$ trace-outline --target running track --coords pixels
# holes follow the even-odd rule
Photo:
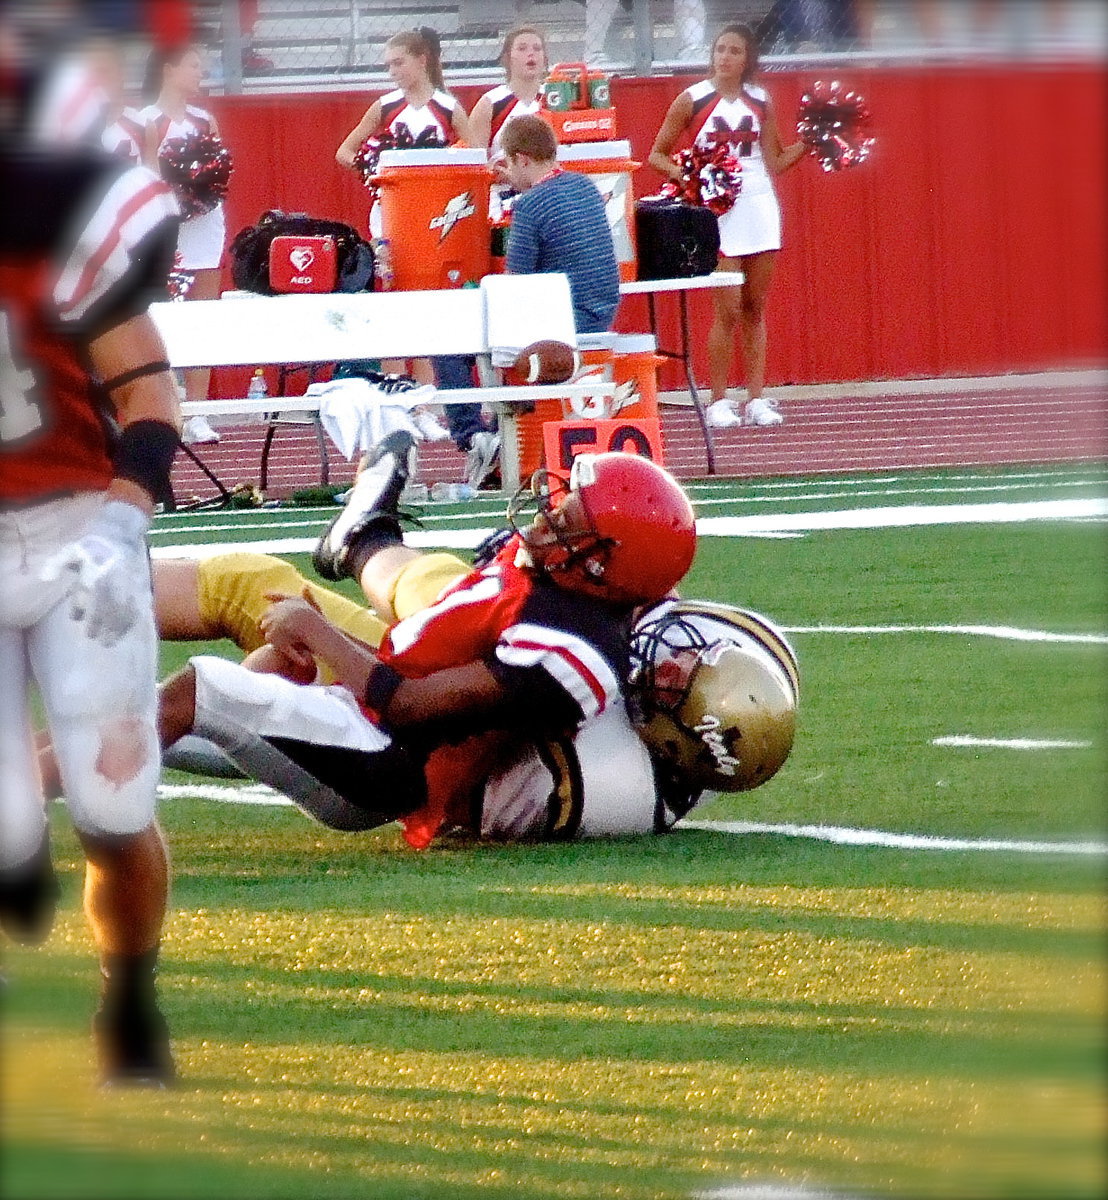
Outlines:
[[[852,396],[850,386],[780,389],[779,406],[787,421],[783,426],[715,431],[716,463],[719,476],[741,477],[994,464],[1069,462],[1108,459],[1108,392],[1104,376],[1083,372],[1034,377],[858,386]],[[280,430],[271,455],[269,498],[279,498],[319,480],[319,460],[313,432],[293,426]],[[196,449],[226,485],[257,482],[262,437],[260,424],[221,427],[221,443]],[[681,478],[703,477],[708,469],[696,418],[687,404],[662,407],[666,464]],[[421,478],[427,483],[464,478],[464,457],[448,442],[421,448]],[[173,476],[178,500],[211,495],[213,490],[193,464],[179,455]],[[333,452],[331,462],[331,482],[346,483],[354,469]]]

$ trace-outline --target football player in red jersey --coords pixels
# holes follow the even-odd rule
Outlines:
[[[146,168],[130,167],[96,150],[31,145],[25,133],[25,86],[0,98],[0,581],[0,924],[16,939],[35,942],[49,931],[56,892],[30,724],[28,691],[35,685],[46,711],[70,813],[86,854],[85,907],[101,962],[103,993],[94,1023],[104,1081],[166,1082],[173,1070],[166,1027],[155,1000],[154,974],[168,888],[167,853],[153,817],[160,762],[155,723],[157,640],[153,621],[146,531],[155,500],[167,494],[170,467],[179,439],[179,411],[163,343],[145,311],[151,298],[164,291],[179,219],[171,191]],[[19,57],[21,30],[1,11],[0,45],[15,61],[0,61],[0,79],[26,80],[27,60]]]
[[[193,731],[217,743],[247,772],[295,797],[307,794],[327,822],[352,829],[403,817],[429,839],[442,820],[451,789],[427,778],[429,760],[443,746],[471,748],[470,774],[483,770],[483,748],[476,740],[496,731],[518,738],[567,734],[621,701],[628,670],[632,606],[665,596],[687,571],[696,548],[693,512],[686,495],[669,475],[648,460],[623,454],[580,456],[564,492],[539,492],[536,519],[517,530],[491,560],[452,584],[436,603],[397,622],[390,587],[418,553],[403,546],[396,506],[408,472],[410,437],[396,433],[381,443],[374,462],[362,473],[346,509],[323,539],[316,558],[332,572],[357,576],[389,627],[378,651],[344,634],[305,599],[281,599],[261,620],[269,643],[290,659],[310,657],[328,665],[342,686],[299,685],[215,658],[197,657],[163,688],[162,722],[163,745]],[[460,776],[458,752],[441,769]]]

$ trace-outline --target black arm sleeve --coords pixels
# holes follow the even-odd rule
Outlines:
[[[490,671],[505,690],[504,712],[511,717],[510,728],[533,734],[552,734],[576,728],[584,717],[581,707],[565,689],[556,682],[547,670],[540,666],[523,667],[504,664],[496,658],[487,663]]]

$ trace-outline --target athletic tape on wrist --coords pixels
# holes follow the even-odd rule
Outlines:
[[[366,683],[364,699],[366,706],[383,718],[397,690],[406,678],[385,663],[377,662],[372,667]]]
[[[170,493],[170,472],[176,451],[180,443],[179,434],[174,427],[162,421],[145,419],[131,423],[123,428],[115,452],[115,477],[129,480],[140,486],[156,501],[162,500]]]

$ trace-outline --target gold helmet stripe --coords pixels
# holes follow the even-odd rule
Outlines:
[[[724,604],[698,600],[676,603],[669,612],[689,616],[701,616],[729,625],[747,635],[761,645],[779,666],[791,683],[795,699],[799,693],[799,669],[795,653],[785,638],[764,619],[752,612]]]

